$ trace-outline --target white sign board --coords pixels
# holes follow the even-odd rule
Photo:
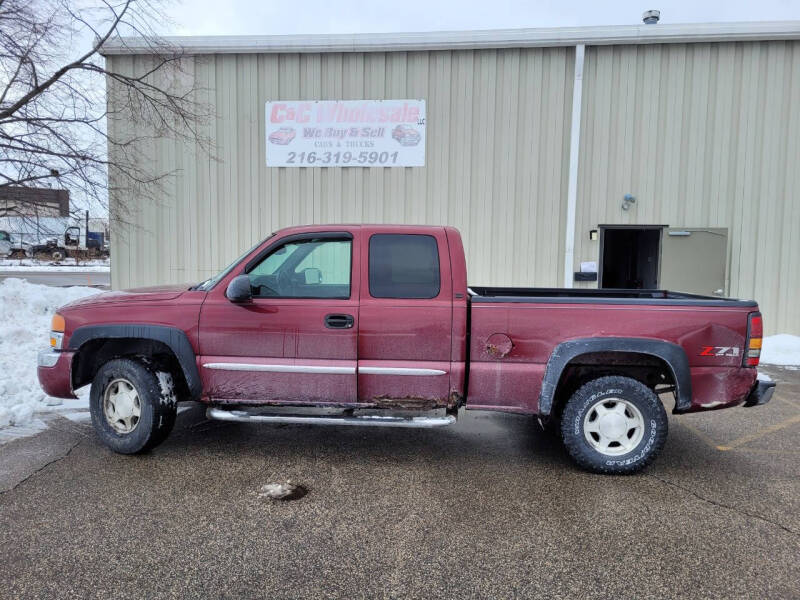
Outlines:
[[[278,101],[266,103],[266,163],[268,167],[396,167],[425,166],[425,100],[357,100],[353,101]]]

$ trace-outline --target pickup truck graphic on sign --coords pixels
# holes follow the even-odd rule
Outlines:
[[[295,138],[296,134],[295,129],[288,127],[282,127],[270,134],[268,139],[271,143],[281,145],[287,145]]]
[[[416,129],[410,126],[401,124],[395,127],[392,132],[392,138],[402,145],[405,146],[415,146],[421,141],[421,135]]]

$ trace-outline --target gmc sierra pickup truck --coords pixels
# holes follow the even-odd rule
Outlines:
[[[650,463],[665,444],[668,422],[661,396],[673,397],[675,414],[768,403],[775,383],[756,380],[763,322],[756,302],[698,296],[659,290],[589,290],[469,287],[461,234],[452,227],[335,225],[294,227],[273,234],[214,277],[196,285],[148,288],[104,293],[66,305],[53,316],[50,348],[39,355],[38,377],[46,394],[71,399],[76,389],[91,383],[90,409],[97,435],[115,451],[129,454],[146,451],[163,441],[174,425],[177,401],[196,400],[207,404],[207,418],[245,422],[434,427],[454,423],[461,408],[536,415],[545,427],[558,433],[570,456],[583,468],[600,473],[631,473]]]

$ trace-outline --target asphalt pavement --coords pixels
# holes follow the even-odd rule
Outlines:
[[[91,286],[101,288],[110,288],[110,275],[108,271],[102,272],[94,271],[78,272],[60,271],[58,267],[44,268],[40,271],[5,269],[0,268],[0,280],[11,278],[25,279],[31,283],[60,287],[75,286]]]
[[[613,598],[799,598],[800,586],[800,370],[765,369],[779,384],[774,400],[765,407],[731,409],[695,415],[670,416],[670,435],[661,457],[643,473],[626,477],[596,476],[574,468],[563,450],[528,417],[489,413],[463,413],[457,424],[441,431],[299,426],[262,426],[208,422],[199,404],[179,415],[176,429],[166,442],[146,456],[128,457],[114,454],[99,443],[88,425],[57,417],[46,432],[0,447],[0,598],[373,598],[499,598],[522,597]],[[293,502],[270,501],[257,494],[263,484],[288,481],[308,487],[308,494]]]

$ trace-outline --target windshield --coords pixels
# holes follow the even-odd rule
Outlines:
[[[228,275],[234,267],[238,264],[249,254],[264,242],[274,236],[274,233],[267,238],[258,242],[228,265],[225,269],[218,274],[198,284],[192,288],[193,290],[208,291],[214,287],[217,283]]]

